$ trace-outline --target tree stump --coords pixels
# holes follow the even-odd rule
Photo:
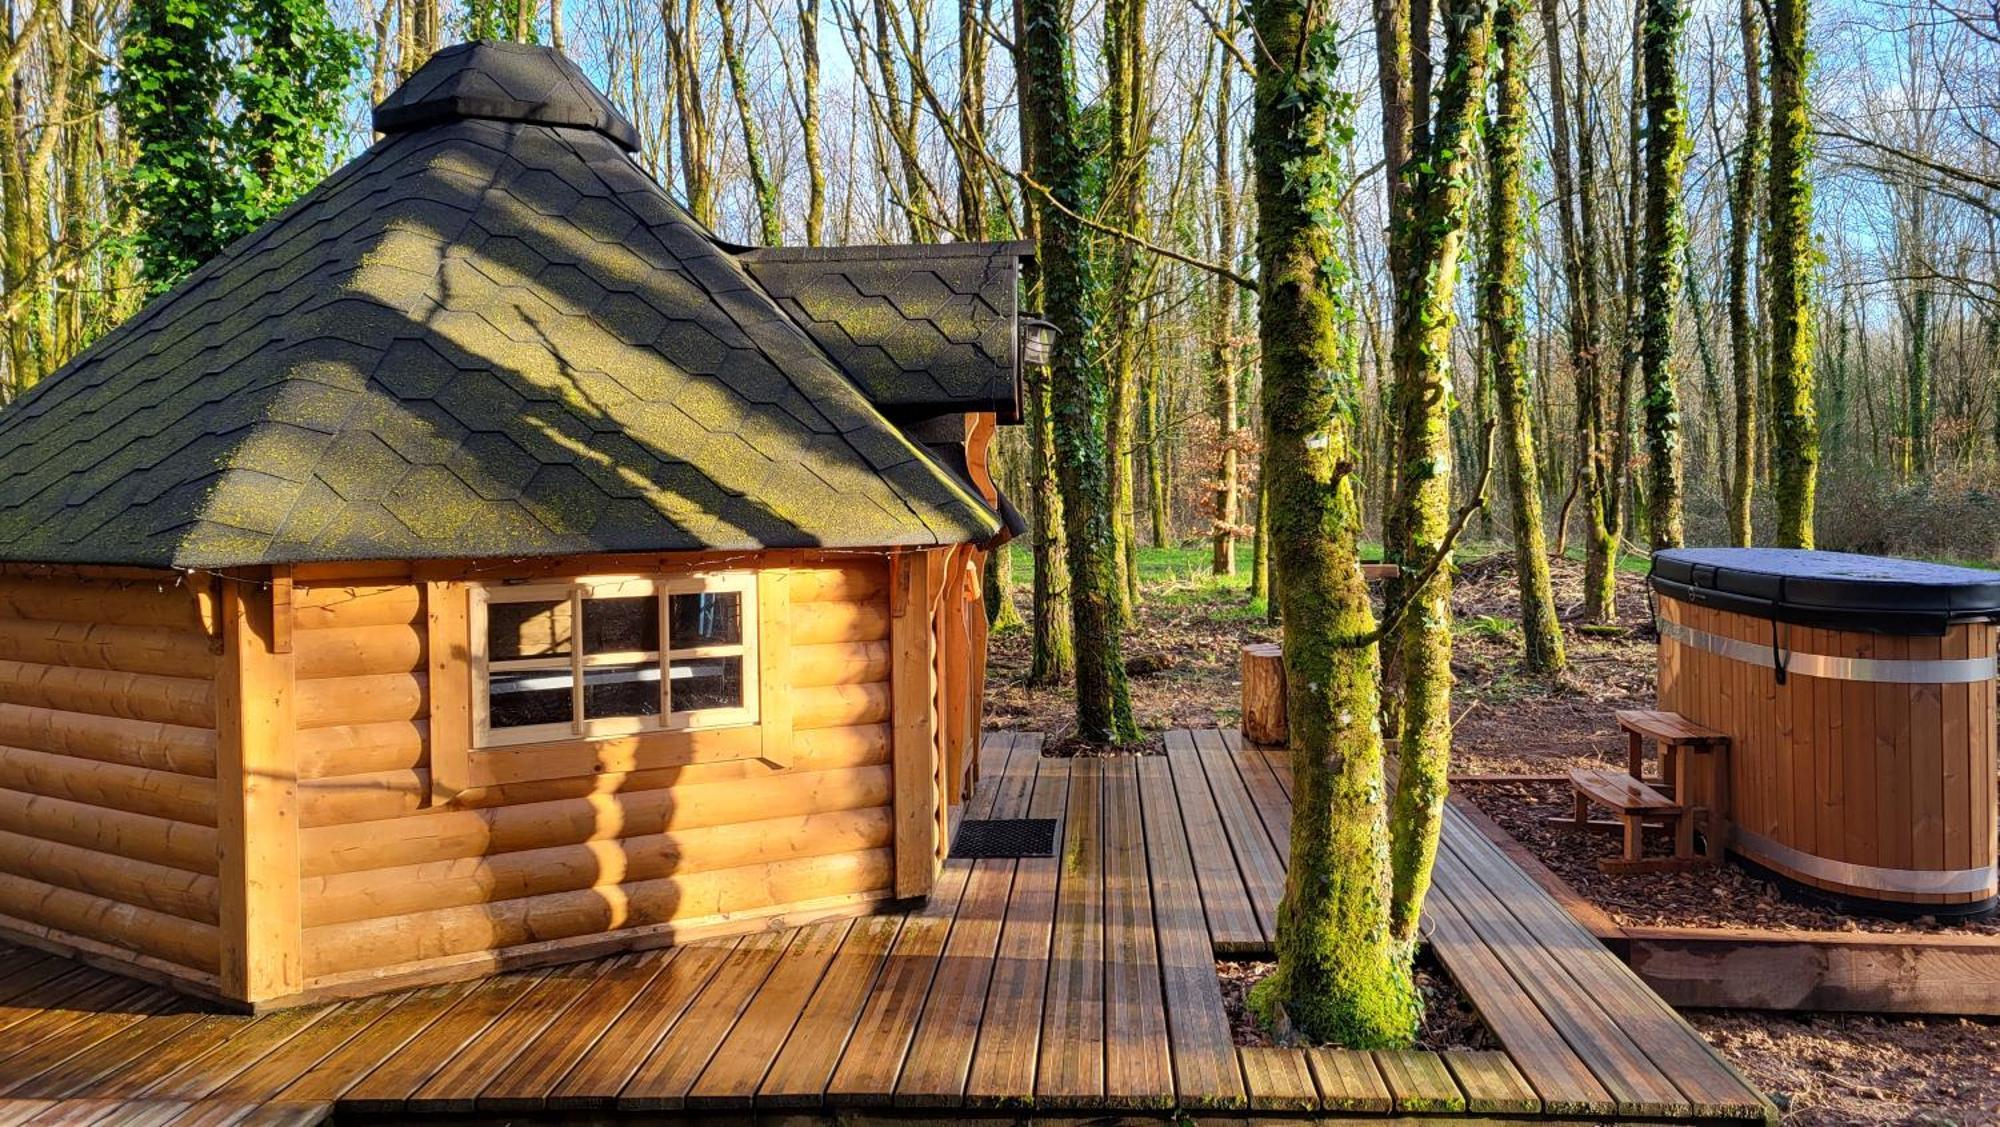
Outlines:
[[[1281,644],[1273,643],[1248,643],[1241,648],[1242,732],[1246,739],[1261,745],[1285,745],[1288,741],[1285,676]]]

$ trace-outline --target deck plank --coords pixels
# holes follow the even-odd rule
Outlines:
[[[401,1111],[409,1097],[465,1046],[480,1037],[484,1030],[546,977],[547,971],[498,976],[483,980],[350,1088],[343,1098],[342,1107],[359,1112],[379,1114]]]
[[[1589,952],[1575,949],[1558,956],[1547,945],[1561,936],[1537,936],[1523,926],[1457,857],[1448,841],[1442,845],[1433,879],[1443,895],[1450,897],[1480,940],[1502,954],[1506,972],[1537,1005],[1616,1101],[1619,1114],[1687,1118],[1693,1112],[1686,1100],[1593,998],[1572,979],[1564,964],[1568,957],[1584,958]]]
[[[1201,766],[1265,939],[1276,935],[1277,908],[1285,882],[1284,864],[1218,731],[1209,730],[1194,732],[1194,743],[1199,754],[1195,757]]]
[[[0,1051],[0,1096],[24,1087],[32,1078],[77,1056],[94,1054],[98,1046],[157,1015],[185,1008],[175,997],[160,990],[142,988],[112,995],[111,1004],[98,1004],[87,998],[79,998],[68,1011],[71,1021],[23,1023],[7,1040],[15,1044],[13,1052]]]
[[[730,939],[682,947],[566,1075],[553,1084],[545,1104],[551,1110],[603,1109],[616,1105],[616,1097],[703,990],[720,971],[740,942]]]
[[[148,1100],[202,1100],[268,1055],[281,1049],[287,1041],[331,1013],[336,1007],[322,1006],[280,1011],[248,1020],[237,1019],[237,1030],[209,1050],[133,1093]]]
[[[1477,866],[1480,878],[1506,907],[1548,950],[1562,952],[1564,964],[1591,995],[1613,1010],[1617,1025],[1686,1096],[1696,1116],[1732,1117],[1762,1114],[1769,1107],[1734,1067],[1730,1065],[1628,967],[1607,950],[1495,846],[1455,812],[1447,811],[1447,827],[1461,827],[1447,838],[1448,849],[1460,862]]]
[[[850,929],[849,919],[809,925],[797,930],[780,959],[686,1095],[686,1108],[703,1110],[746,1109],[803,1012]]]
[[[706,1112],[863,1111],[893,1104],[936,1115],[954,1107],[1030,1108],[1047,1115],[1175,1108],[1192,1115],[1403,1113],[1462,1108],[1465,1115],[1764,1119],[1771,1107],[1674,1012],[1457,812],[1448,812],[1427,918],[1431,949],[1503,1044],[1502,1052],[1378,1053],[1235,1048],[1213,966],[1217,946],[1266,947],[1282,887],[1292,793],[1286,756],[1225,733],[1168,732],[1165,757],[1044,759],[1039,735],[989,734],[986,775],[963,815],[1056,817],[1061,825],[1059,858],[946,860],[932,896],[913,909],[330,1005],[251,1017],[195,1013],[171,994],[62,959],[0,942],[0,1121],[302,1123],[342,1115],[697,1109]]]
[[[1498,1038],[1552,1115],[1607,1116],[1618,1113],[1618,1104],[1530,996],[1514,981],[1500,957],[1482,941],[1460,914],[1447,888],[1434,888],[1426,904],[1425,917],[1434,928],[1430,947]]]
[[[933,981],[895,1091],[895,1105],[908,1108],[962,1107],[1019,859],[975,860],[948,936],[941,963]],[[967,810],[967,818],[1018,818],[1026,816],[1034,778],[1029,756],[1039,757],[1039,746],[1017,746],[1011,740],[998,770]]]
[[[1542,1111],[1541,1101],[1504,1051],[1446,1051],[1441,1056],[1465,1096],[1466,1111],[1473,1114],[1533,1114]]]
[[[1105,1081],[1107,1104],[1118,1107],[1171,1109],[1176,1103],[1162,976],[1135,759],[1127,757],[1107,761],[1103,793],[1103,817],[1106,1064]]]
[[[661,950],[604,963],[584,994],[528,1044],[512,1061],[490,1073],[474,1100],[477,1109],[491,1111],[530,1111],[546,1108],[554,1080],[567,1074],[605,1034],[630,1005],[670,963],[673,952]]]
[[[674,1110],[685,1106],[685,1097],[776,966],[794,935],[787,932],[764,932],[745,937],[619,1093],[618,1107],[630,1110]]]
[[[755,1096],[757,1106],[775,1108],[815,1108],[823,1105],[827,1086],[859,1018],[861,1008],[883,968],[903,921],[895,915],[857,919]]]
[[[1054,921],[1062,870],[1059,857],[1019,859],[986,1001],[986,1007],[966,1086],[966,1103],[976,1107],[1023,1107],[1033,1102]],[[1058,842],[1064,840],[1070,760],[1040,757],[1038,736],[1034,746],[1034,785],[1028,816],[1058,820]]]
[[[1175,1084],[1182,1108],[1219,1109],[1243,1107],[1246,1100],[1245,1080],[1237,1054],[1232,1051],[1232,1033],[1215,968],[1215,957],[1203,917],[1195,871],[1169,765],[1159,756],[1145,756],[1136,763],[1153,894],[1153,917],[1170,1037]]]
[[[336,1100],[347,1093],[378,1061],[394,1056],[411,1040],[471,991],[474,983],[455,983],[412,992],[402,997],[400,1004],[326,1057],[301,1073],[275,1097],[280,1101],[317,1102]]]
[[[338,1006],[205,1095],[205,1099],[243,1102],[254,1106],[273,1099],[300,1074],[309,1070],[345,1043],[357,1036],[377,1019],[392,1011],[402,1000],[401,995],[383,995]]]
[[[1058,891],[1035,1092],[1037,1105],[1060,1109],[1094,1106],[1104,1098],[1105,1062],[1103,869],[1101,820],[1104,760],[1080,757],[1071,762],[1062,860],[1065,876]]]
[[[1224,730],[1216,733],[1230,763],[1234,765],[1282,864],[1289,866],[1290,830],[1292,803],[1288,788],[1282,787],[1259,748],[1245,744],[1238,730]]]
[[[129,1066],[141,1057],[149,1054],[213,1017],[190,1011],[181,1013],[158,1015],[128,1027],[119,1033],[36,1074],[17,1077],[0,1091],[0,1097],[17,1099],[62,1097],[83,1089]]]
[[[1466,1099],[1438,1053],[1418,1050],[1377,1051],[1373,1056],[1392,1097],[1395,1111],[1407,1114],[1451,1114],[1466,1111]]]
[[[1248,1106],[1255,1111],[1307,1112],[1319,1110],[1319,1094],[1304,1050],[1268,1047],[1242,1047],[1237,1050],[1248,1093]]]
[[[1165,734],[1165,747],[1186,834],[1190,843],[1203,912],[1215,951],[1225,954],[1253,954],[1267,951],[1271,936],[1251,899],[1242,870],[1238,866],[1190,732],[1176,730]]]
[[[1390,1111],[1394,1105],[1393,1097],[1373,1056],[1369,1053],[1347,1050],[1316,1048],[1308,1051],[1308,1063],[1320,1091],[1322,1110],[1339,1113],[1380,1113]]]

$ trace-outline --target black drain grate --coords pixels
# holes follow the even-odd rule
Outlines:
[[[1052,857],[1055,853],[1055,834],[1057,823],[1055,819],[989,819],[964,821],[959,828],[951,852],[953,857],[966,859]]]

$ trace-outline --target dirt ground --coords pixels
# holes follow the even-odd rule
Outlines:
[[[1585,636],[1576,629],[1581,600],[1581,565],[1557,560],[1553,573],[1572,671],[1553,685],[1519,671],[1518,603],[1509,558],[1467,550],[1455,594],[1457,703],[1455,771],[1461,774],[1553,774],[1574,766],[1622,764],[1624,748],[1611,712],[1653,704],[1651,615],[1642,575],[1621,573],[1618,601],[1620,636]],[[1788,1124],[1899,1123],[2000,1124],[2000,1023],[1939,1019],[1888,1019],[1850,1015],[1788,1015],[1744,1012],[1690,1012],[1690,1017],[1716,1047],[1785,1108]],[[1142,569],[1144,600],[1125,652],[1143,670],[1131,678],[1135,711],[1154,751],[1160,730],[1173,727],[1234,725],[1240,719],[1236,656],[1241,643],[1277,637],[1242,593],[1242,580],[1208,580],[1204,552],[1151,553]],[[1834,917],[1778,899],[1769,885],[1733,868],[1677,890],[1671,899],[1636,884],[1601,901],[1617,918],[1658,923],[1736,922],[1808,928],[1847,926]],[[1028,642],[1019,630],[994,638],[987,710],[989,727],[1045,731],[1059,744],[1075,731],[1066,686],[1027,687]],[[1550,866],[1580,887],[1591,886],[1595,854],[1570,850],[1571,867]],[[1027,611],[1025,559],[1016,604]],[[1496,815],[1517,804],[1510,800],[1494,803]]]
[[[1426,957],[1420,956],[1416,970],[1417,986],[1425,1001],[1425,1012],[1415,1047],[1432,1051],[1495,1049],[1500,1046],[1453,980]],[[1219,960],[1217,968],[1235,1044],[1246,1047],[1261,1047],[1273,1044],[1269,1032],[1248,1009],[1248,991],[1277,968],[1273,961]]]

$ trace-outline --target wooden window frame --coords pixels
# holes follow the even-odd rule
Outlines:
[[[526,578],[485,583],[443,578],[426,582],[431,687],[429,738],[432,804],[450,804],[461,792],[538,781],[613,775],[706,762],[753,760],[774,771],[791,766],[792,727],[787,672],[789,661],[789,586],[785,567],[767,567]],[[660,662],[664,695],[673,658],[721,654],[743,657],[743,706],[672,714],[664,698],[660,717],[605,718],[593,727],[575,712],[569,725],[546,725],[531,738],[495,738],[484,724],[489,667],[485,653],[485,606],[498,591],[510,602],[555,597],[583,588],[612,591],[625,584],[641,584],[661,598]],[[741,591],[742,643],[724,647],[670,648],[670,595],[715,590]]]
[[[480,584],[471,588],[469,630],[472,701],[473,749],[484,751],[570,740],[632,735],[645,732],[749,726],[759,723],[757,573],[749,571],[724,571],[659,577],[639,575],[590,575],[564,581]],[[567,657],[491,661],[487,653],[488,608],[495,603],[552,602],[568,600],[573,635]],[[568,670],[571,677],[571,720],[566,724],[544,724],[497,730],[490,727],[489,679],[497,666],[503,671]],[[581,636],[588,603],[596,598],[656,598],[660,650],[586,653]],[[584,672],[593,667],[632,665],[653,662],[659,666],[660,712],[649,716],[590,717],[584,712]],[[741,618],[739,643],[670,649],[672,596],[713,592],[737,594]],[[733,707],[675,711],[672,706],[671,669],[677,659],[733,656],[741,661],[741,704]]]

